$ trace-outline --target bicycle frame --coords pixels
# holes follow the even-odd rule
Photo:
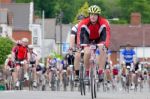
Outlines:
[[[91,44],[90,47],[90,54],[91,52],[90,61],[90,81],[91,89],[91,93],[92,99],[96,98],[96,91],[97,87],[96,80],[97,77],[95,76],[97,75],[96,70],[96,53],[95,55],[96,48],[96,44]]]

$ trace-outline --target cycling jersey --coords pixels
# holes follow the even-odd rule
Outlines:
[[[104,18],[100,17],[99,17],[97,22],[96,24],[92,24],[90,21],[90,18],[86,18],[81,21],[78,26],[77,39],[77,44],[81,45],[79,44],[81,43],[80,40],[82,29],[83,28],[85,28],[88,33],[89,37],[90,40],[94,40],[98,39],[99,43],[104,43],[106,47],[108,47],[110,42],[110,29],[108,21]]]
[[[64,60],[60,63],[62,64],[62,68],[63,70],[67,70],[68,65],[66,61],[65,63],[66,60]]]
[[[133,56],[135,55],[135,51],[133,49],[129,50],[124,49],[121,54],[122,54],[124,59],[125,63],[133,63]]]
[[[35,64],[36,63],[36,59],[37,55],[33,52],[31,53],[30,54],[30,60],[29,58],[30,64]]]
[[[74,65],[74,55],[67,54],[66,56],[67,62],[68,60],[68,65]]]
[[[52,67],[56,67],[57,60],[56,59],[53,59],[49,60],[49,67],[51,68]]]
[[[118,69],[114,68],[113,71],[113,75],[118,75]]]
[[[13,52],[14,52],[16,56],[15,56],[17,60],[22,60],[27,59],[28,48],[25,46],[19,45],[21,46],[15,46],[17,47],[13,48]]]
[[[78,28],[78,24],[77,24],[73,26],[71,30],[71,35],[74,35],[75,37],[75,44],[77,44],[77,34]]]
[[[14,62],[12,60],[6,59],[5,64],[6,65],[10,67],[10,68],[14,68],[15,66]]]
[[[72,32],[70,33],[76,35],[76,34],[78,30],[78,24],[77,24],[73,26],[71,30]]]

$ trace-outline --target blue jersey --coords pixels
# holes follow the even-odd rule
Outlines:
[[[133,56],[135,55],[135,51],[133,49],[129,50],[124,49],[121,54],[122,54],[124,59],[125,63],[132,63],[133,61]]]

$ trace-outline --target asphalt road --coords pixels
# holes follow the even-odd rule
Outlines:
[[[33,91],[23,90],[21,91],[0,91],[0,99],[91,99],[91,95],[89,91],[88,93],[87,91],[86,96],[82,96],[81,97],[80,92],[76,91],[73,92],[69,91],[64,92],[66,91]],[[124,91],[119,90],[117,91],[112,91],[104,92],[100,90],[98,93],[97,98],[98,99],[150,99],[150,91],[146,90],[148,89],[146,87],[142,92],[138,91],[138,92],[131,91],[128,93]]]

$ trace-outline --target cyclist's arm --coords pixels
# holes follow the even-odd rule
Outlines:
[[[50,67],[49,66],[49,59],[47,57],[46,64],[46,68]]]
[[[17,56],[16,57],[16,52],[17,48],[15,47],[14,47],[11,52],[12,56],[12,59],[15,60],[15,59]]]
[[[75,44],[75,36],[76,35],[72,34],[70,36],[70,48],[74,48]]]
[[[133,53],[133,63],[136,64],[136,54],[134,50]]]
[[[39,57],[36,53],[35,61],[36,61],[35,65],[36,67],[39,63],[40,58]]]
[[[125,65],[125,61],[123,51],[120,56],[120,60],[121,64]]]
[[[9,68],[8,64],[9,60],[7,59],[6,58],[4,66],[4,70],[8,69]]]
[[[103,20],[104,22],[101,27],[100,30],[101,30],[100,34],[101,32],[100,37],[100,43],[106,44],[104,45],[108,48],[110,41],[110,28],[109,24],[107,20]]]
[[[29,52],[27,54],[27,62],[29,63],[30,62],[30,58],[31,56]]]

